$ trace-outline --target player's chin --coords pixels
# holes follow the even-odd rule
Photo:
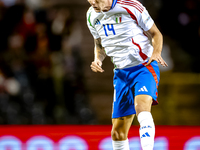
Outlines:
[[[111,6],[106,6],[101,9],[103,12],[106,12],[110,10]]]
[[[110,9],[105,7],[105,8],[102,9],[103,12],[106,12],[110,10]]]
[[[97,7],[93,7],[95,11],[96,12],[100,12],[100,9]]]

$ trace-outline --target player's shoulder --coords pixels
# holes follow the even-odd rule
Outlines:
[[[137,0],[118,0],[117,3],[119,5],[124,8],[127,8],[134,9],[142,13],[145,8],[142,3]]]
[[[90,9],[87,10],[87,18],[95,18],[102,15],[102,13],[97,13],[92,6],[88,8]]]
[[[94,10],[92,6],[91,5],[87,11],[86,16],[87,14],[87,18],[90,14],[91,16],[91,14]]]
[[[89,8],[87,12],[87,21],[88,25],[94,28],[94,20],[102,13],[96,13],[93,7],[92,6],[90,7]]]
[[[123,3],[121,2],[126,3],[133,3],[142,5],[142,3],[140,1],[136,0],[117,0],[117,3]]]

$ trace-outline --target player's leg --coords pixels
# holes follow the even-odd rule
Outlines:
[[[135,96],[134,101],[136,113],[138,120],[140,124],[140,136],[142,148],[144,150],[153,150],[154,142],[155,131],[155,127],[152,115],[151,114],[151,106],[157,104],[158,104],[157,99],[158,91],[157,89],[159,84],[160,74],[158,65],[156,61],[154,61],[148,66],[144,66],[139,70],[140,74],[136,77],[135,81],[137,81],[135,85],[134,84],[135,92]]]
[[[112,138],[113,150],[129,150],[128,133],[133,120],[135,115],[133,114],[134,115],[124,116],[126,117],[113,118],[112,121],[112,129],[111,134]]]
[[[141,145],[143,150],[153,150],[154,142],[155,131],[155,127],[153,119],[151,114],[152,98],[151,96],[147,95],[137,95],[135,98],[135,104],[136,116],[137,114],[138,121],[140,125],[140,132],[139,130],[140,135]]]

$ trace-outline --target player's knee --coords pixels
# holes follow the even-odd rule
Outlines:
[[[147,111],[146,107],[143,105],[139,105],[141,104],[137,105],[135,108],[137,116],[140,112],[144,111]]]
[[[120,141],[125,140],[127,139],[127,135],[126,137],[125,133],[117,131],[118,130],[112,130],[111,132],[112,140],[116,141]]]
[[[145,111],[150,111],[151,109],[152,101],[152,97],[150,96],[142,95],[138,95],[140,96],[136,96],[135,101],[135,106],[136,114],[138,115],[140,112]]]

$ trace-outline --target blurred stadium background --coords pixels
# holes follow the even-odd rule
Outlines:
[[[0,124],[106,124],[110,124],[113,91],[112,82],[113,73],[112,71],[113,65],[107,57],[103,65],[106,73],[100,74],[92,73],[90,69],[90,64],[93,59],[93,40],[86,25],[86,12],[89,6],[87,0],[0,0]],[[179,0],[175,2],[171,0],[140,0],[146,7],[164,36],[163,56],[169,65],[168,68],[161,68],[161,80],[159,88],[159,100],[160,104],[152,109],[156,124],[163,125],[200,125],[200,67],[198,66],[200,53],[199,47],[200,35],[200,4],[199,0]]]
[[[74,139],[84,145],[84,141],[78,137],[71,137],[72,132],[88,140],[88,144],[95,141],[96,147],[101,139],[104,146],[108,145],[100,150],[111,149],[110,140],[106,138],[110,133],[112,100],[113,92],[112,80],[113,76],[113,65],[108,57],[103,64],[104,74],[94,73],[90,70],[90,64],[93,60],[93,39],[86,25],[86,12],[89,6],[87,0],[0,0],[0,126],[0,148],[8,150],[21,150],[21,141],[27,145],[35,144],[35,149],[48,149],[66,135],[70,136],[60,140],[70,141]],[[200,69],[199,65],[200,50],[199,46],[200,38],[200,0],[139,0],[145,5],[164,37],[163,56],[170,67],[164,68],[160,67],[161,71],[161,79],[159,89],[159,105],[152,108],[155,124],[159,125],[157,129],[157,137],[163,134],[168,137],[160,137],[156,138],[157,149],[162,150],[183,149],[183,144],[186,142],[184,150],[197,150],[200,146],[200,133],[199,129],[200,125]],[[138,136],[138,132],[134,135],[138,127],[137,120],[134,120],[131,136]],[[132,144],[136,146],[139,142],[137,138],[131,138]],[[170,140],[171,148],[166,145]],[[36,136],[41,133],[44,136]],[[135,150],[141,150],[138,146]],[[36,125],[47,125],[45,126],[34,126]],[[182,137],[179,141],[175,139]],[[95,138],[90,136],[95,134]],[[41,147],[37,147],[38,143]]]
[[[93,60],[93,39],[86,25],[86,12],[89,6],[87,0],[0,0],[0,125],[5,125],[7,126],[0,126],[1,134],[6,133],[12,134],[15,131],[7,125],[89,125],[111,125],[111,114],[113,90],[112,82],[113,72],[112,70],[113,66],[109,58],[106,58],[103,65],[105,71],[103,74],[97,73],[93,73],[90,69],[90,64]],[[169,66],[168,68],[161,68],[161,79],[159,89],[159,105],[152,108],[155,124],[159,125],[169,125],[200,126],[200,69],[199,65],[200,50],[199,46],[200,38],[200,0],[139,0],[145,5],[164,37],[163,56]],[[25,140],[24,136],[18,133],[14,136],[19,136]],[[138,125],[136,119],[132,125]],[[52,134],[57,135],[56,130]],[[110,132],[106,129],[106,135]],[[195,134],[200,135],[199,130]],[[20,127],[19,131],[24,132]],[[45,131],[44,135],[49,135]],[[159,130],[164,129],[160,126]],[[199,143],[200,138],[196,139]],[[74,131],[78,128],[74,127]],[[32,129],[25,129],[28,131]]]

